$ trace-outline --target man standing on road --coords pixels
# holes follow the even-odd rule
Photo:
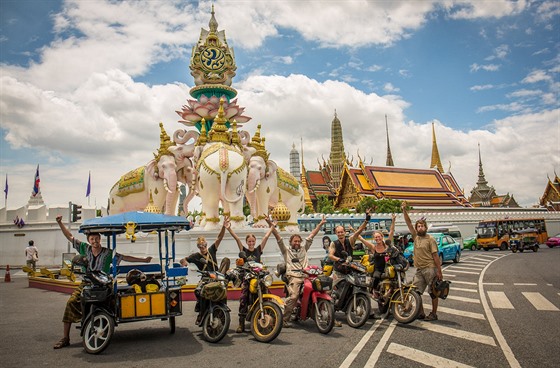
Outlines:
[[[407,203],[403,200],[401,207],[407,225],[414,241],[414,249],[413,254],[416,271],[413,282],[421,295],[428,286],[430,289],[435,280],[442,280],[442,271],[436,241],[431,235],[427,234],[427,222],[423,219],[417,220],[413,228],[412,223],[407,211]],[[420,311],[417,319],[424,319],[427,321],[433,321],[438,319],[437,315],[438,297],[430,295],[432,299],[432,311],[427,317],[425,314],[423,304],[420,305]]]
[[[277,240],[278,244],[286,265],[287,289],[288,294],[285,305],[283,327],[291,327],[289,321],[293,309],[297,302],[301,288],[304,282],[304,276],[301,271],[306,268],[309,264],[307,253],[313,242],[313,239],[326,222],[325,216],[323,216],[321,221],[317,226],[305,240],[305,246],[301,247],[302,237],[297,234],[292,235],[289,241],[290,247],[286,247],[276,227],[272,224],[272,232]]]
[[[33,240],[29,240],[28,245],[25,250],[26,260],[27,267],[32,268],[33,271],[36,271],[36,264],[38,260],[38,250],[36,246],[35,247],[34,242]]]

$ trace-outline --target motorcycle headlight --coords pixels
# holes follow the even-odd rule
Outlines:
[[[271,286],[273,282],[273,278],[272,275],[268,274],[270,275],[265,276],[264,279],[264,283],[266,287],[270,287]]]

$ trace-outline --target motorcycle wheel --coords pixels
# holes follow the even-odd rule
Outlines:
[[[387,302],[381,295],[378,300],[378,307],[380,314],[384,314],[388,311],[390,304],[390,303],[387,299]]]
[[[175,333],[176,327],[176,322],[175,317],[170,317],[169,319],[170,333],[173,334]]]
[[[393,298],[392,307],[392,313],[395,319],[400,323],[406,324],[411,322],[415,320],[420,310],[421,298],[419,294],[416,291],[412,290],[410,292],[403,294],[399,290]]]
[[[533,251],[536,252],[537,252],[539,248],[538,245],[536,245],[533,247]]]
[[[349,326],[355,328],[359,328],[364,325],[367,321],[369,317],[371,309],[371,304],[369,298],[363,294],[356,294],[355,297],[356,300],[350,300],[346,311],[346,316],[347,322]]]
[[[258,342],[268,343],[274,340],[281,332],[283,323],[283,314],[281,309],[275,302],[265,301],[263,303],[262,318],[260,311],[256,308],[251,318],[251,333]]]
[[[515,245],[511,247],[511,249],[512,253],[516,253],[517,251],[517,245],[516,247]]]
[[[521,254],[524,250],[524,248],[522,247],[521,248],[520,246],[519,251]]]
[[[203,338],[207,341],[212,343],[216,343],[220,341],[227,333],[229,328],[230,322],[230,316],[229,312],[225,306],[219,305],[214,305],[213,308],[212,318],[211,319],[211,312],[206,315],[202,324]]]
[[[334,312],[334,306],[332,302],[325,299],[318,299],[315,307],[316,309],[314,318],[316,326],[320,333],[325,334],[330,332],[334,326],[335,313]]]
[[[103,311],[97,311],[86,323],[83,335],[83,346],[86,352],[90,354],[99,354],[107,348],[113,335],[115,326],[114,319],[107,313]]]

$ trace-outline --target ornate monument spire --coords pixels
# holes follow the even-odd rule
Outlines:
[[[302,160],[301,165],[301,184],[304,191],[304,196],[305,206],[308,208],[313,209],[313,205],[310,197],[308,185],[306,178],[306,172],[304,164],[303,146],[303,142],[302,138],[300,138],[301,142],[301,156]]]
[[[331,171],[332,180],[332,184],[335,189],[339,186],[341,178],[345,160],[345,154],[341,124],[341,123],[337,116],[336,108],[334,118],[331,124],[331,150],[329,158],[329,164]]]
[[[295,143],[293,143],[292,149],[290,152],[290,174],[294,176],[296,178],[301,182],[301,173],[299,159],[299,153],[295,147]]]
[[[387,144],[387,153],[386,166],[394,166],[394,164],[390,148],[389,138],[388,129],[387,115],[385,115],[386,125]]]
[[[222,142],[228,144],[230,143],[229,136],[227,132],[226,121],[227,121],[224,116],[224,112],[223,105],[224,101],[223,97],[220,101],[220,106],[218,112],[211,129],[208,135],[210,142]]]
[[[444,172],[441,161],[437,145],[435,131],[434,123],[432,123],[432,152],[430,168],[436,168],[440,173]]]
[[[167,150],[170,146],[174,146],[175,144],[171,139],[169,135],[167,134],[165,130],[162,122],[159,123],[160,131],[160,146],[157,153],[158,154],[154,153],[154,157],[157,159],[161,158],[162,155],[166,155],[171,153]]]
[[[488,183],[485,178],[484,172],[483,171],[483,167],[481,159],[480,144],[479,142],[478,145],[479,165],[479,171],[477,185],[479,187],[487,187],[487,183]]]

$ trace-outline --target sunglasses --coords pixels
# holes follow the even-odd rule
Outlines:
[[[198,248],[201,249],[207,247],[207,244],[201,244],[197,245]]]

